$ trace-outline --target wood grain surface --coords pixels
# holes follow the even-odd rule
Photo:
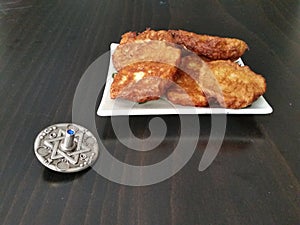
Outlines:
[[[299,198],[300,158],[299,150],[300,142],[300,2],[296,0],[248,1],[218,0],[122,0],[46,0],[42,1],[32,0],[0,1],[0,166],[0,224],[7,225],[55,225],[135,224],[202,225],[300,225],[300,202]],[[251,49],[242,58],[255,72],[265,75],[268,87],[265,97],[275,111],[269,115],[258,115],[228,116],[225,138],[217,158],[207,170],[199,172],[197,168],[210,134],[210,116],[199,116],[201,129],[196,151],[190,161],[174,176],[160,183],[142,187],[130,187],[111,182],[92,169],[74,174],[62,174],[45,169],[34,156],[33,145],[35,137],[44,128],[52,124],[72,121],[72,102],[77,85],[89,65],[100,56],[109,50],[110,43],[119,41],[121,34],[129,30],[142,31],[148,27],[155,29],[182,29],[200,33],[245,39]],[[94,113],[98,131],[110,153],[121,161],[136,165],[144,165],[157,162],[168,156],[178,141],[180,122],[178,116],[161,116],[168,126],[167,136],[163,145],[150,153],[134,152],[120,143],[116,138],[109,118],[100,118]],[[149,134],[148,125],[150,118],[146,116],[130,117],[131,128],[137,137],[144,138]]]

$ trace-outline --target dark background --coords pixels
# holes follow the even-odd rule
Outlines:
[[[300,1],[210,0],[205,1],[161,0],[87,0],[47,0],[43,1],[27,0],[6,1],[0,0],[0,161],[0,224],[63,224],[228,224],[300,224],[299,198],[300,188],[299,184],[300,108],[299,96],[300,82]],[[228,116],[226,136],[220,152],[212,165],[205,172],[198,172],[197,168],[210,132],[210,116],[199,116],[201,124],[201,135],[196,152],[187,165],[173,177],[161,183],[145,187],[128,187],[113,183],[100,176],[92,169],[74,174],[60,174],[44,168],[34,156],[33,143],[36,136],[43,128],[55,123],[72,121],[72,100],[79,80],[90,64],[101,55],[108,51],[111,42],[118,42],[123,33],[129,31],[142,31],[148,27],[155,29],[182,29],[199,33],[239,38],[245,40],[251,49],[243,56],[243,61],[258,73],[263,74],[267,81],[267,91],[264,95],[275,111],[270,115]],[[134,155],[118,142],[114,137],[109,118],[94,118],[112,154],[121,159],[128,159],[138,164],[143,156],[139,154]],[[131,118],[135,135],[143,137],[149,116]],[[171,125],[171,130],[178,130],[178,118],[174,116],[163,116],[164,120]],[[169,149],[156,151],[156,159],[164,158]],[[168,146],[172,146],[176,142],[171,131]]]

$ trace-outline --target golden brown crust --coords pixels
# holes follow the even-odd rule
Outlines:
[[[144,61],[149,61],[165,63],[173,66],[177,66],[180,62],[181,50],[166,42],[161,41],[143,40],[136,40],[125,44],[119,45],[116,49],[112,57],[113,63],[116,69],[119,70],[124,67],[133,63]]]
[[[158,31],[152,30],[149,28],[144,31],[138,34],[135,32],[128,32],[123,35],[120,41],[120,44],[124,44],[132,42],[138,40],[150,40],[165,41],[170,43],[174,43],[175,42],[172,34],[169,32],[165,30],[160,30]]]
[[[167,95],[168,99],[172,102],[176,104],[185,105],[192,105],[200,107],[203,106],[207,106],[209,97],[218,92],[218,88],[217,81],[205,62],[196,54],[191,54],[182,58],[180,66],[181,74],[178,78],[176,82],[179,86],[173,86],[168,90]]]
[[[255,73],[247,66],[242,67],[235,63],[230,61],[219,60],[217,61],[213,61],[208,63],[209,68],[210,68],[219,84],[220,89],[222,93],[214,93],[217,100],[221,106],[228,108],[234,108],[234,109],[247,107],[253,103],[260,96],[265,93],[266,89],[266,82],[264,78],[260,75]]]
[[[199,87],[207,97],[213,96],[214,94],[219,92],[218,82],[215,77],[211,70],[209,68],[206,62],[205,62],[197,55],[193,53],[184,57],[181,61],[180,68],[182,70],[194,79],[197,83]]]
[[[114,80],[111,86],[110,93],[112,99],[118,98],[122,98],[133,101],[138,102],[143,102],[151,100],[159,99],[165,92],[167,88],[171,85],[176,78],[177,69],[173,66],[166,64],[154,62],[139,62],[127,66],[123,68],[114,76]]]
[[[206,97],[198,83],[191,76],[184,72],[180,70],[178,70],[178,79],[175,81],[176,85],[173,85],[168,89],[166,94],[169,101],[173,102],[172,103],[186,106],[190,106],[203,107],[207,106],[208,104]]]
[[[138,33],[134,32],[129,31],[129,32],[123,34],[121,40],[120,39],[120,44],[124,44],[134,41],[137,35],[137,34]]]
[[[242,56],[248,48],[247,44],[243,41],[235,38],[227,38],[215,36],[203,35],[198,34],[191,32],[180,30],[168,30],[173,36],[176,44],[183,45],[188,49],[194,52],[205,59],[206,61],[215,60],[226,59],[235,60]]]

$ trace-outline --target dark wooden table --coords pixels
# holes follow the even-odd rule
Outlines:
[[[0,6],[0,158],[0,224],[6,225],[27,224],[47,225],[138,224],[200,224],[209,225],[232,224],[293,225],[300,224],[299,178],[300,114],[300,2],[296,0],[251,1],[147,0],[89,0],[39,1],[35,0],[1,1]],[[275,110],[271,115],[228,115],[224,142],[216,159],[208,169],[202,172],[197,169],[210,132],[210,116],[200,116],[201,132],[196,151],[190,161],[173,177],[154,185],[137,187],[127,186],[112,182],[101,176],[93,169],[73,174],[61,174],[44,168],[34,155],[33,143],[37,134],[44,128],[52,124],[72,121],[72,102],[77,85],[85,71],[93,61],[109,50],[110,43],[119,41],[121,34],[129,30],[142,31],[148,27],[155,29],[183,29],[206,34],[241,38],[246,41],[251,48],[242,58],[253,70],[265,76],[268,86],[265,97]],[[94,110],[93,115],[100,135],[109,151],[119,160],[137,165],[153,162],[167,157],[177,141],[177,131],[180,124],[177,116],[161,116],[169,126],[165,144],[151,153],[135,153],[125,147],[115,138],[109,117],[99,118]],[[147,126],[150,116],[130,117],[132,131],[140,138],[147,136]]]

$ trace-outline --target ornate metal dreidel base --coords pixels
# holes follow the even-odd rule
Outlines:
[[[68,173],[80,171],[87,168],[93,164],[97,159],[99,150],[97,141],[93,134],[85,128],[81,126],[75,124],[67,123],[63,123],[59,124],[56,124],[48,127],[39,133],[34,143],[34,151],[37,157],[42,164],[50,169],[55,171]]]

